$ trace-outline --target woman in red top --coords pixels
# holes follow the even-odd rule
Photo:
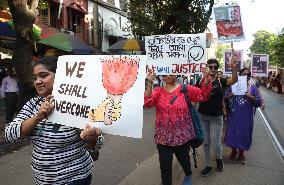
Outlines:
[[[144,106],[149,108],[155,106],[156,108],[156,115],[154,141],[157,145],[159,155],[162,183],[164,185],[172,185],[172,166],[173,154],[175,154],[185,173],[184,185],[191,185],[191,173],[192,175],[189,152],[190,148],[189,141],[195,138],[195,134],[192,121],[184,95],[181,91],[182,89],[182,85],[176,84],[176,75],[164,75],[162,80],[166,83],[165,87],[156,87],[152,92],[152,84],[154,79],[154,75],[152,71],[149,71],[147,75],[148,83],[144,97]],[[209,69],[205,68],[203,72],[204,76],[201,87],[199,88],[189,85],[187,85],[190,101],[197,102],[205,101],[209,98],[212,86],[212,85],[208,77]]]

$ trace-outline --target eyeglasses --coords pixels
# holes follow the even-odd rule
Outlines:
[[[218,68],[218,66],[209,66],[211,65],[207,66],[211,69],[209,70],[213,70],[213,69],[217,70]]]
[[[163,77],[175,77],[175,75],[160,75]]]
[[[251,73],[245,73],[240,76],[246,76],[250,77],[251,75]]]

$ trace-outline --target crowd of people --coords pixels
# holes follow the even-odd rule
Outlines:
[[[144,97],[144,107],[156,107],[155,129],[154,140],[158,149],[162,183],[164,185],[171,185],[172,167],[172,160],[174,153],[182,167],[185,175],[183,185],[192,185],[191,173],[192,174],[189,155],[190,147],[190,142],[195,135],[193,125],[193,120],[184,95],[181,91],[182,84],[187,84],[188,94],[191,102],[198,103],[198,111],[204,134],[203,148],[205,159],[205,167],[199,174],[204,177],[209,175],[214,171],[211,162],[211,148],[213,146],[216,160],[216,171],[221,172],[223,171],[222,135],[225,134],[224,144],[232,149],[230,156],[226,156],[229,160],[243,164],[247,163],[244,152],[249,150],[252,142],[252,138],[254,114],[255,109],[263,105],[263,100],[256,84],[250,84],[250,72],[248,68],[241,69],[238,76],[247,76],[247,92],[243,95],[233,95],[231,86],[238,81],[237,66],[236,59],[232,57],[230,65],[232,69],[232,73],[231,77],[223,77],[222,71],[218,71],[220,66],[216,59],[211,59],[207,61],[207,66],[203,72],[203,78],[196,80],[193,84],[186,78],[174,75],[162,75],[159,77],[155,76],[151,70],[147,73],[146,91]],[[223,134],[223,127],[225,121],[226,123],[226,132]]]
[[[250,75],[249,69],[245,68],[240,71],[239,76],[247,76],[248,84],[248,89],[245,95],[234,95],[230,87],[238,81],[236,61],[233,57],[231,61],[232,75],[226,79],[218,70],[220,66],[216,59],[207,60],[207,66],[202,71],[202,78],[189,78],[173,75],[162,75],[157,77],[150,69],[147,74],[146,87],[144,98],[144,104],[145,108],[156,107],[154,139],[159,155],[162,185],[172,185],[172,163],[174,154],[181,165],[185,175],[183,185],[192,185],[192,174],[190,158],[191,142],[196,136],[192,116],[189,109],[187,100],[182,92],[183,84],[186,84],[187,92],[190,101],[198,105],[199,117],[202,125],[204,137],[203,148],[205,159],[204,169],[200,171],[200,175],[205,177],[211,174],[215,165],[211,165],[211,148],[213,146],[216,160],[216,170],[221,173],[224,167],[223,162],[222,139],[224,119],[227,123],[224,143],[232,149],[229,159],[233,161],[238,161],[243,164],[247,161],[243,152],[249,150],[252,142],[253,122],[254,109],[262,105],[263,101],[256,85],[249,83]],[[34,149],[32,155],[32,167],[36,184],[50,184],[91,185],[93,163],[92,152],[95,148],[102,144],[101,140],[102,134],[100,130],[87,125],[83,130],[49,122],[46,118],[54,111],[54,106],[51,102],[53,86],[58,58],[47,56],[42,58],[34,64],[34,86],[38,95],[27,102],[15,118],[7,116],[5,134],[7,140],[13,142],[25,137],[31,140]],[[7,79],[2,82],[1,89],[10,89],[5,86]],[[13,80],[12,76],[8,74],[8,80]],[[2,90],[6,96],[11,93]],[[13,90],[18,91],[14,86]]]
[[[283,70],[279,70],[276,74],[275,70],[274,72],[269,72],[268,77],[263,77],[259,79],[261,85],[278,93],[278,94],[282,94],[282,89],[284,85],[284,75],[282,71]]]

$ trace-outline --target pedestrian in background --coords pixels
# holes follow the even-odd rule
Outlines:
[[[210,69],[209,77],[212,82],[212,89],[210,98],[204,102],[200,102],[198,110],[200,114],[200,119],[203,127],[204,133],[204,140],[203,144],[206,166],[201,172],[201,176],[205,177],[209,175],[212,171],[211,158],[211,142],[215,150],[217,171],[221,172],[223,170],[223,166],[222,149],[221,140],[223,124],[223,118],[225,106],[223,97],[224,91],[227,87],[233,84],[238,81],[236,58],[231,59],[232,78],[224,78],[222,77],[218,79],[217,76],[219,65],[218,61],[215,59],[210,59],[206,62]]]
[[[232,149],[229,159],[232,161],[238,160],[244,165],[246,161],[244,154],[244,150],[249,150],[252,142],[252,137],[254,118],[254,109],[262,105],[262,100],[260,95],[259,90],[255,85],[248,83],[248,92],[244,95],[237,95],[239,96],[233,94],[230,87],[226,93],[225,98],[231,100],[229,101],[233,103],[228,107],[230,107],[228,115],[226,131],[225,140],[225,144]],[[249,81],[251,74],[247,68],[243,68],[240,72],[240,76],[247,76],[247,80]]]
[[[223,72],[222,71],[218,71],[216,77],[219,79],[223,77]]]
[[[54,109],[54,105],[51,103],[53,86],[57,64],[57,57],[44,57],[34,64],[34,85],[39,96],[31,99],[25,104],[20,112],[12,122],[6,125],[5,132],[5,136],[6,140],[13,142],[25,137],[32,141],[33,146],[32,161],[31,166],[33,170],[35,179],[35,184],[52,184],[85,185],[91,185],[93,162],[91,156],[86,147],[93,148],[95,147],[96,143],[101,142],[100,136],[100,130],[96,128],[91,128],[88,124],[83,131],[79,129],[50,122],[47,119]]]
[[[157,148],[159,155],[162,183],[164,185],[172,185],[172,169],[173,153],[181,165],[185,174],[183,185],[192,185],[191,175],[192,173],[189,153],[190,149],[190,140],[195,139],[195,134],[192,121],[184,95],[181,91],[182,89],[182,85],[178,84],[176,75],[163,75],[163,80],[165,83],[165,87],[157,87],[152,92],[152,84],[154,79],[154,75],[152,71],[148,71],[147,78],[149,83],[146,89],[144,100],[144,106],[148,108],[153,107],[157,108],[156,109],[154,142],[157,144]],[[204,77],[201,84],[201,89],[187,84],[187,90],[190,100],[195,102],[206,101],[209,97],[211,90],[211,83],[208,77],[209,68],[204,68]]]
[[[1,88],[1,97],[3,97],[5,98],[6,116],[6,124],[12,121],[13,118],[16,111],[17,104],[18,90],[19,92],[17,81],[12,68],[8,68],[6,72],[7,77],[3,78]]]

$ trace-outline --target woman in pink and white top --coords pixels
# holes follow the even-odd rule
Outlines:
[[[164,75],[162,80],[166,83],[164,87],[157,87],[152,91],[152,83],[154,79],[154,73],[150,70],[147,75],[148,85],[144,97],[144,106],[148,108],[155,106],[156,110],[155,130],[154,141],[157,145],[159,155],[162,183],[164,185],[172,185],[172,166],[173,154],[175,154],[185,173],[184,185],[191,185],[191,173],[192,175],[189,152],[190,148],[189,141],[195,138],[195,134],[192,121],[184,95],[181,91],[182,89],[182,85],[176,83],[176,75]],[[187,84],[187,91],[190,101],[197,102],[206,101],[210,96],[212,85],[208,77],[209,70],[207,67],[203,69],[204,77],[201,84],[201,89]]]

